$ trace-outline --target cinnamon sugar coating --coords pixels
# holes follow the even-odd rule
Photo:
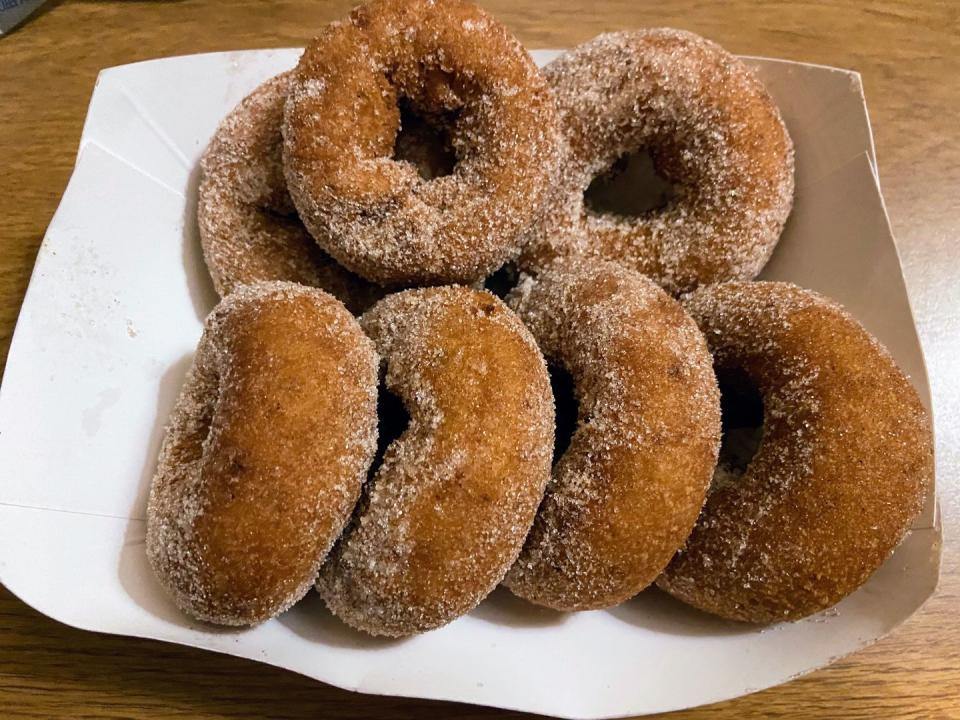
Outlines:
[[[377,355],[372,344],[343,305],[321,290],[280,282],[240,287],[210,314],[191,369],[168,426],[148,503],[146,549],[155,574],[182,610],[199,619],[226,625],[253,625],[286,610],[309,590],[327,553],[352,511],[376,446]]]
[[[363,316],[362,325],[375,341],[384,363],[386,387],[401,399],[411,418],[404,433],[387,447],[381,466],[369,482],[356,514],[320,575],[317,587],[331,611],[350,625],[376,635],[403,636],[436,628],[471,610],[495,587],[516,558],[533,520],[549,476],[554,431],[552,394],[544,360],[528,331],[502,301],[486,292],[452,286],[402,292],[386,297]]]
[[[542,76],[522,46],[501,24],[472,4],[456,0],[376,0],[356,8],[345,21],[331,24],[305,49],[287,105],[284,126],[284,163],[290,192],[304,222],[327,252],[348,268],[373,281],[387,285],[470,284],[486,276],[519,253],[521,238],[540,210],[548,185],[555,175],[560,153],[559,118]],[[426,118],[443,118],[457,162],[449,174],[425,180],[413,163],[393,158],[402,103]]]
[[[323,252],[297,217],[287,190],[282,168],[281,129],[284,105],[293,75],[288,72],[277,76],[259,86],[223,120],[201,160],[202,176],[198,191],[198,223],[203,254],[217,293],[223,297],[242,285],[263,281],[284,280],[322,288],[342,301],[354,312],[361,312],[383,295],[380,289],[348,271]]]
[[[579,406],[577,426],[566,451],[557,461],[544,499],[522,553],[504,581],[510,591],[539,604],[562,610],[583,610],[613,606],[633,596],[656,579],[691,530],[700,510],[716,463],[720,436],[719,394],[705,340],[682,307],[648,278],[609,261],[573,258],[556,262],[534,280],[527,277],[509,299],[531,331],[548,360],[564,367],[572,377]]]
[[[743,475],[714,485],[691,537],[658,581],[658,586],[693,606],[732,619],[760,623],[798,619],[832,606],[863,584],[894,550],[921,509],[934,475],[930,420],[915,392],[888,352],[841,307],[817,294],[784,282],[732,282],[701,289],[683,301],[707,337],[718,370],[744,371],[763,396],[763,437]]]
[[[568,151],[549,209],[533,230],[520,264],[526,270],[540,269],[556,257],[575,254],[612,259],[648,275],[671,293],[686,292],[702,284],[755,277],[769,258],[793,204],[793,145],[776,107],[756,75],[738,59],[715,44],[689,32],[660,28],[602,34],[563,55],[543,69],[559,107]],[[649,151],[658,174],[673,185],[674,197],[663,207],[632,216],[596,211],[585,205],[584,194],[593,179],[609,170],[618,159],[641,148]]]
[[[653,582],[687,604],[748,623],[795,620],[832,606],[862,584],[896,548],[920,510],[934,477],[929,416],[886,350],[837,304],[787,283],[751,283],[772,254],[794,202],[793,146],[779,111],[753,71],[717,45],[689,32],[660,28],[603,34],[563,55],[540,73],[512,34],[483,11],[463,0],[373,0],[320,32],[294,70],[263,83],[225,118],[202,158],[197,217],[204,256],[222,302],[210,316],[165,438],[148,505],[147,554],[159,580],[185,612],[224,625],[253,625],[283,612],[314,584],[330,609],[348,624],[371,634],[398,637],[438,628],[472,609],[501,581],[521,598],[560,610],[587,610],[619,604]],[[597,209],[591,181],[613,177],[637,151],[645,151],[672,194],[661,207],[639,212]],[[762,396],[763,425],[727,431],[720,464],[720,397],[715,372],[751,380]],[[544,356],[572,376],[579,416],[569,446],[552,466],[555,406]],[[375,468],[378,368],[409,414],[409,423]],[[384,289],[455,282],[480,287],[489,274],[511,260],[524,272],[506,304],[484,291],[456,285],[386,294]],[[724,417],[736,393],[725,388]]]

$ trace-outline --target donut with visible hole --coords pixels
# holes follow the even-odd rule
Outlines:
[[[555,191],[540,224],[534,226],[519,265],[532,272],[559,256],[584,255],[614,260],[644,273],[675,294],[718,281],[755,278],[771,255],[792,206],[794,185],[792,142],[779,112],[755,73],[737,58],[711,42],[689,32],[664,28],[605,33],[562,55],[543,69],[559,107],[568,153]],[[621,207],[610,212],[591,207],[584,197],[596,177],[621,171],[631,153],[647,150],[658,174],[672,187],[672,195],[662,206],[642,209],[635,215]]]
[[[368,483],[357,512],[320,575],[317,588],[332,612],[350,625],[375,635],[402,636],[434,629],[471,610],[494,589],[517,556],[534,517],[550,473],[554,426],[552,394],[544,360],[528,331],[502,301],[487,292],[452,286],[406,291],[385,297],[361,318],[362,325],[375,342],[383,361],[386,388],[401,400],[409,415],[409,425],[384,451],[382,463]]]
[[[706,344],[694,321],[672,297],[643,275],[608,261],[574,258],[554,263],[536,278],[523,280],[509,300],[532,332],[548,361],[565,369],[571,377],[579,407],[576,428],[565,451],[554,465],[551,482],[521,555],[506,577],[505,585],[516,594],[538,604],[561,610],[583,610],[610,607],[630,598],[655,580],[693,529],[716,463],[720,436],[719,394]]]
[[[302,219],[324,249],[345,266],[368,279],[386,285],[470,284],[482,279],[519,253],[522,237],[538,214],[560,159],[559,119],[545,82],[527,53],[506,28],[476,6],[459,0],[377,0],[356,8],[345,21],[331,24],[307,48],[298,65],[284,120],[284,163],[289,189]],[[411,111],[429,124],[446,128],[456,161],[450,173],[427,180],[412,162],[394,157],[402,110]]]
[[[683,301],[708,339],[718,373],[743,373],[762,396],[762,433],[759,445],[742,474],[718,476],[691,537],[657,582],[662,589],[698,608],[731,619],[759,623],[798,619],[831,607],[864,583],[894,550],[922,508],[931,487],[934,466],[930,420],[915,391],[887,351],[848,312],[822,296],[787,283],[733,282],[700,289]]]

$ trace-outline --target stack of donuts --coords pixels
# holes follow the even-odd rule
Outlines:
[[[753,281],[772,253],[793,204],[793,146],[779,111],[752,70],[715,44],[685,31],[646,29],[604,34],[568,52],[540,71],[509,31],[479,8],[460,0],[375,0],[322,30],[293,69],[262,84],[224,119],[203,157],[197,217],[206,264],[222,300],[209,317],[164,441],[149,500],[147,554],[160,582],[185,612],[205,622],[239,626],[260,623],[286,610],[315,587],[336,617],[369,634],[400,637],[437,628],[470,611],[499,584],[532,603],[564,611],[610,608],[654,584],[681,601],[722,617],[756,623],[796,620],[832,606],[865,582],[903,539],[929,492],[933,471],[930,422],[913,388],[885,349],[835,302],[791,284]],[[664,189],[664,196],[636,210],[611,202],[637,189],[622,182],[642,150]]]

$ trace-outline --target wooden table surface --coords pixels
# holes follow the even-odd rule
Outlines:
[[[940,590],[924,609],[891,636],[863,652],[789,684],[740,699],[674,715],[678,718],[960,718],[960,543],[953,542],[960,527],[960,322],[960,284],[955,279],[960,259],[960,144],[957,115],[960,110],[960,3],[895,1],[856,3],[810,0],[789,3],[620,0],[491,0],[484,5],[513,29],[528,47],[567,47],[603,31],[647,25],[678,26],[698,32],[741,54],[765,55],[858,69],[862,74],[876,138],[880,173],[931,372],[938,437],[938,483],[946,541]],[[0,42],[0,358],[4,358],[41,239],[69,177],[89,97],[99,68],[150,58],[205,51],[304,45],[317,27],[346,13],[349,2],[243,0],[239,1],[117,2],[49,1],[40,14]],[[36,613],[0,587],[0,714],[6,717],[217,718],[514,717],[518,714],[468,706],[355,695],[260,664],[155,642],[91,634],[67,628]]]

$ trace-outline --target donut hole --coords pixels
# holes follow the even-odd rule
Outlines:
[[[378,421],[378,430],[377,449],[373,460],[368,471],[368,480],[374,476],[382,464],[386,449],[406,431],[410,421],[410,417],[403,402],[400,397],[388,390],[382,381],[378,389],[377,411]]]
[[[759,448],[763,437],[764,409],[762,396],[756,385],[741,368],[717,368],[716,373],[721,396],[721,415],[722,435],[718,462],[711,486],[711,490],[737,480],[743,475]]]
[[[578,424],[579,406],[575,391],[575,384],[572,376],[563,366],[550,364],[548,370],[555,403],[556,419],[553,460],[554,464],[569,447]]]
[[[654,160],[648,149],[643,148],[623,155],[614,161],[612,165],[593,179],[584,193],[584,201],[587,208],[595,213],[631,217],[635,217],[664,209],[677,194],[677,187],[657,172]]]
[[[421,177],[427,181],[452,174],[456,165],[457,157],[452,145],[451,130],[456,120],[457,111],[427,114],[419,112],[407,98],[401,98],[398,103],[400,121],[394,144],[393,160],[409,163],[414,166]]]
[[[501,267],[487,278],[484,282],[483,288],[504,300],[510,292],[517,285],[519,278],[519,271],[516,265],[512,262],[508,262]]]

